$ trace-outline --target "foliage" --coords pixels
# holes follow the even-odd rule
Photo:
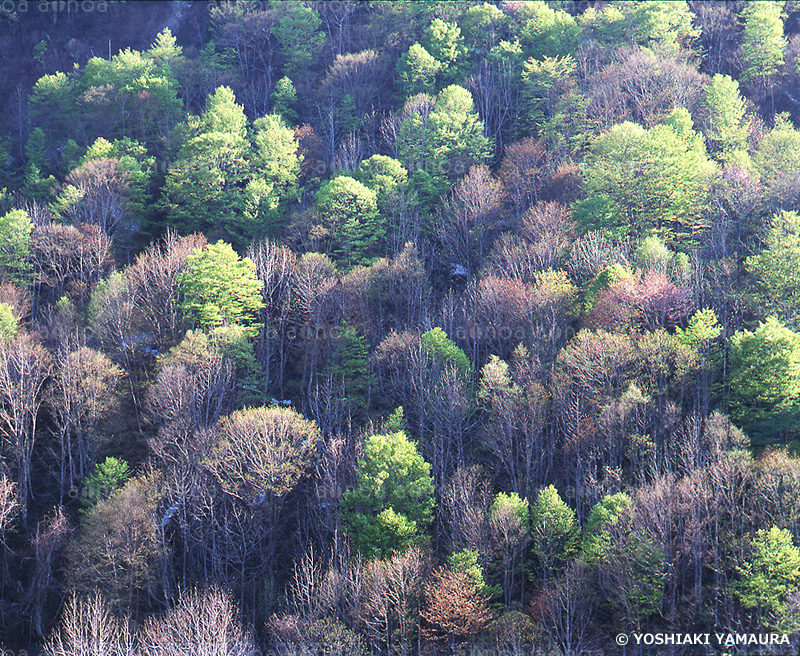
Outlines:
[[[347,491],[342,498],[342,523],[355,548],[367,558],[387,556],[420,540],[422,532],[432,523],[434,502],[430,465],[423,459],[416,447],[403,432],[368,437],[364,445],[364,458],[359,460],[357,473],[358,484],[355,489]]]
[[[232,323],[250,326],[257,331],[254,321],[262,307],[261,289],[264,283],[256,278],[251,261],[247,258],[240,258],[227,243],[220,241],[203,249],[195,250],[186,260],[185,268],[176,278],[183,300],[180,307],[189,322],[204,328],[209,328]]]
[[[754,443],[761,443],[773,437],[781,437],[784,441],[788,435],[795,435],[800,408],[800,336],[786,327],[774,317],[769,317],[753,331],[739,331],[731,337],[729,355],[731,370],[731,417],[745,429]]]

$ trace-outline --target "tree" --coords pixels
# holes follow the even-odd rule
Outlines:
[[[627,10],[627,19],[632,28],[632,35],[637,42],[647,47],[658,45],[670,49],[677,50],[682,47],[690,49],[692,40],[701,33],[693,24],[694,15],[685,1],[674,2],[661,0],[655,1],[650,0],[627,6],[623,5],[623,11]]]
[[[50,402],[60,439],[61,451],[61,492],[62,498],[67,489],[88,475],[94,465],[98,450],[108,438],[108,425],[103,426],[118,410],[120,385],[123,377],[123,371],[102,353],[83,347],[61,358],[56,369],[54,385]]]
[[[428,27],[423,35],[422,44],[424,48],[440,66],[438,71],[444,83],[459,83],[462,75],[463,65],[467,52],[460,29],[457,25],[435,18]]]
[[[672,115],[680,122],[656,126],[648,130],[628,121],[616,126],[596,140],[592,147],[585,174],[586,187],[590,196],[606,194],[623,217],[634,235],[643,235],[651,231],[662,232],[669,227],[676,231],[694,231],[701,227],[700,218],[702,195],[713,167],[707,159],[702,141],[691,129],[691,122],[685,110],[676,110]],[[687,119],[689,123],[688,131],[685,123]]]
[[[89,512],[97,502],[107,499],[124,486],[132,474],[129,465],[125,460],[112,457],[108,457],[102,462],[97,463],[92,474],[86,477],[84,481],[81,503],[81,511],[85,514]]]
[[[261,294],[263,283],[256,277],[252,262],[247,258],[240,258],[228,243],[220,241],[216,243],[195,251],[187,257],[184,270],[175,277],[183,298],[181,309],[188,322],[206,329],[229,324],[241,324],[257,332],[257,326],[252,325],[263,305]]]
[[[133,656],[136,652],[134,640],[127,622],[118,620],[106,599],[99,592],[94,592],[88,598],[73,593],[66,605],[58,625],[44,645],[44,652],[50,656]]]
[[[243,190],[249,178],[250,168],[249,153],[250,145],[247,139],[247,119],[241,106],[237,104],[232,89],[222,86],[208,97],[205,111],[199,119],[191,119],[186,127],[187,138],[178,151],[176,160],[167,173],[160,203],[174,226],[184,232],[196,230],[213,230],[239,241],[249,240],[257,230],[252,218],[243,214],[245,195]]]
[[[487,600],[477,589],[465,572],[446,568],[441,568],[434,572],[430,580],[425,587],[425,607],[420,614],[425,623],[422,629],[422,635],[428,639],[443,641],[453,651],[457,645],[468,642],[490,622],[492,614],[488,607]]]
[[[404,55],[398,60],[397,69],[406,96],[410,97],[416,94],[425,93],[429,94],[435,92],[435,83],[436,77],[442,67],[442,63],[436,59],[419,43],[414,43]]]
[[[356,488],[344,493],[341,503],[343,525],[355,548],[367,558],[384,557],[419,542],[433,519],[433,483],[430,475],[431,467],[421,456],[416,445],[401,431],[396,433],[370,436],[364,444],[364,456],[358,463]]]
[[[285,69],[287,75],[294,76],[302,74],[307,79],[311,64],[319,53],[325,38],[323,34],[317,31],[322,22],[317,12],[303,3],[292,2],[286,4],[277,26],[273,27],[273,33],[283,49],[287,59]]]
[[[743,120],[745,112],[745,102],[739,92],[739,85],[737,81],[726,75],[716,74],[706,89],[706,96],[705,103],[709,114],[708,118],[709,128],[707,134],[708,138],[722,151],[721,156],[723,160],[728,160],[736,152],[744,150],[747,136],[747,127]]]
[[[296,125],[298,115],[294,107],[297,101],[297,90],[289,77],[285,76],[276,83],[275,88],[270,96],[271,109],[272,113],[281,116],[288,125]]]
[[[755,331],[740,331],[731,337],[729,355],[731,371],[731,384],[730,410],[732,418],[744,428],[755,444],[763,444],[776,437],[785,442],[789,436],[795,436],[800,410],[800,335],[790,330],[774,317],[770,317],[759,325]]]
[[[258,652],[252,635],[243,627],[239,611],[229,594],[215,586],[203,591],[197,590],[184,592],[176,604],[161,617],[150,617],[144,625],[139,639],[143,649],[154,656],[255,656]]]
[[[32,220],[24,210],[11,210],[0,218],[0,268],[6,281],[25,286],[29,280],[29,276],[32,270],[31,258],[31,235],[33,228]]]
[[[800,590],[800,550],[794,545],[792,535],[788,530],[774,526],[769,529],[759,529],[753,539],[750,547],[751,551],[750,559],[737,568],[738,580],[731,584],[732,592],[744,608],[753,612],[757,621],[756,626],[768,626],[779,631],[796,631],[798,620],[787,613],[787,598]]]
[[[40,409],[45,399],[45,385],[49,377],[52,365],[50,355],[34,336],[28,333],[20,333],[16,337],[0,342],[0,432],[3,438],[4,450],[15,464],[23,522],[27,522],[28,506],[31,498],[33,457]]]
[[[78,594],[96,590],[100,591],[117,611],[135,612],[149,607],[161,598],[161,583],[158,571],[162,555],[157,505],[159,498],[159,474],[134,477],[107,500],[98,502],[82,520],[80,532],[68,547],[66,568],[73,588]]]
[[[784,51],[787,45],[784,35],[784,30],[781,7],[778,3],[763,1],[748,3],[742,11],[745,21],[741,47],[742,57],[745,67],[741,75],[742,81],[749,81],[758,78],[768,78],[776,73],[784,61]]]
[[[797,173],[800,162],[800,156],[797,149],[800,148],[800,130],[796,130],[785,114],[776,116],[774,128],[764,136],[753,159],[753,163],[764,188],[764,196],[769,208],[776,210],[787,209],[800,209],[800,178]]]
[[[489,523],[493,542],[502,562],[503,588],[506,607],[510,604],[516,592],[517,577],[517,567],[522,564],[522,557],[530,538],[529,529],[529,507],[528,500],[520,498],[516,493],[506,494],[501,492],[495,498],[490,508],[489,515]],[[524,592],[524,584],[520,588]]]
[[[376,193],[349,176],[337,176],[322,186],[316,196],[316,200],[322,223],[320,233],[326,245],[325,251],[334,253],[341,262],[348,266],[364,263],[372,256],[385,235],[385,226],[378,213]]]
[[[574,17],[565,11],[558,9],[554,9],[546,3],[541,1],[527,3],[519,8],[514,16],[515,21],[520,25],[517,32],[526,56],[540,61],[546,57],[557,57],[572,54],[579,44],[579,29]]]
[[[240,410],[220,420],[219,428],[221,440],[208,459],[207,466],[220,481],[228,493],[249,501],[258,500],[261,504],[267,499],[281,499],[294,489],[310,468],[311,460],[320,440],[320,433],[315,423],[308,420],[292,409],[277,407],[262,407]]]
[[[298,197],[299,193],[297,182],[303,157],[297,153],[298,145],[291,130],[278,115],[274,114],[257,119],[253,124],[253,137],[256,149],[252,162],[254,173],[246,188],[245,210],[253,224],[253,234],[263,234],[274,231],[280,218],[290,202]]]
[[[581,545],[581,558],[591,564],[601,562],[611,545],[610,527],[618,523],[622,515],[630,510],[632,502],[631,498],[622,492],[617,494],[606,496],[593,507],[584,527]]]
[[[800,233],[800,216],[795,212],[784,211],[774,216],[765,241],[765,248],[757,255],[748,257],[746,261],[746,269],[755,276],[767,306],[783,320],[793,325],[800,309]]]
[[[573,558],[577,550],[579,539],[579,527],[575,513],[562,499],[554,486],[550,485],[540,491],[530,509],[530,516],[532,551],[537,560],[536,577],[546,586],[548,579]]]

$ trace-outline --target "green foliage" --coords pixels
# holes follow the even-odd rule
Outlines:
[[[178,152],[176,163],[169,169],[163,190],[161,205],[175,227],[184,232],[197,231],[213,231],[227,235],[230,240],[243,245],[259,231],[259,225],[242,211],[246,197],[243,191],[249,172],[249,144],[246,138],[247,119],[241,106],[236,104],[233,92],[228,87],[220,87],[208,98],[206,110],[198,120],[191,121],[186,127],[190,136]]]
[[[544,582],[553,573],[565,565],[575,554],[579,545],[580,531],[576,514],[562,499],[554,486],[550,485],[540,491],[530,509],[531,537],[531,550],[539,565],[536,570],[537,577]]]
[[[203,249],[196,249],[187,257],[184,270],[175,277],[183,299],[180,306],[189,323],[206,329],[229,324],[241,324],[254,334],[259,328],[254,322],[263,305],[261,293],[263,282],[256,277],[253,264],[248,258],[240,258],[227,243],[220,241]]]
[[[316,201],[322,223],[322,231],[328,242],[328,250],[334,253],[338,261],[348,266],[368,262],[375,254],[376,248],[385,235],[385,226],[378,213],[376,193],[350,176],[337,176],[323,185],[316,195]]]
[[[132,475],[129,465],[125,460],[112,457],[107,457],[104,461],[96,464],[94,471],[91,475],[87,476],[83,483],[83,492],[81,498],[81,514],[86,515],[99,501],[107,499],[123,486]]]
[[[278,115],[274,114],[257,119],[253,124],[253,135],[256,151],[251,161],[254,172],[250,185],[258,184],[260,197],[259,202],[260,212],[251,218],[257,225],[255,234],[263,234],[273,228],[286,209],[287,204],[299,196],[298,178],[303,157],[299,154],[293,132]],[[253,186],[248,190],[252,194]]]
[[[479,564],[478,559],[479,555],[477,550],[469,549],[465,549],[450,554],[447,559],[448,566],[454,571],[459,571],[466,574],[470,582],[480,594],[490,597],[500,594],[502,591],[499,586],[490,586],[486,584],[483,568]]]
[[[745,82],[758,78],[768,77],[775,74],[784,61],[784,52],[787,48],[782,17],[782,9],[779,3],[763,1],[757,1],[746,4],[742,12],[745,21],[741,47],[743,61],[745,66],[740,79]]]
[[[19,330],[19,323],[12,306],[4,302],[0,302],[0,340],[6,340],[15,336]]]
[[[9,211],[0,218],[0,270],[7,281],[24,286],[28,283],[32,272],[31,251],[31,237],[33,226],[31,219],[25,211],[17,209]]]
[[[631,8],[629,19],[634,37],[638,44],[650,47],[657,45],[675,50],[681,47],[689,47],[693,39],[700,35],[700,30],[693,25],[694,15],[685,1],[663,0],[648,0],[641,2],[630,3],[625,6]]]
[[[357,406],[364,406],[366,402],[367,378],[368,344],[365,336],[358,333],[352,326],[344,325],[339,332],[335,347],[331,357],[330,371],[333,376],[342,380],[348,399]]]
[[[391,413],[386,422],[386,433],[394,433],[407,430],[408,428],[404,413],[404,408],[400,405]]]
[[[690,319],[685,330],[676,327],[675,336],[681,344],[696,349],[706,346],[712,341],[718,338],[722,333],[722,327],[719,323],[716,315],[712,309],[706,308],[694,313]]]
[[[787,597],[800,590],[800,550],[794,545],[792,535],[789,531],[774,526],[768,530],[759,528],[751,544],[752,557],[738,568],[739,580],[731,584],[732,593],[741,603],[744,608],[758,611],[764,626],[787,632],[797,631],[797,619],[791,617],[787,610]]]
[[[489,511],[490,516],[496,516],[502,513],[506,513],[513,514],[519,522],[521,526],[527,527],[529,522],[529,503],[527,499],[520,498],[518,494],[514,493],[509,494],[501,492],[496,495],[491,505]]]
[[[398,61],[397,70],[405,95],[410,96],[420,93],[434,93],[436,77],[442,66],[441,62],[437,61],[424,47],[415,42],[409,49]]]
[[[430,113],[409,111],[400,126],[397,146],[400,159],[412,174],[411,184],[412,188],[423,187],[417,191],[422,199],[426,196],[443,196],[452,182],[462,177],[472,165],[488,157],[490,150],[489,140],[483,135],[483,126],[474,107],[471,94],[461,86],[451,85],[440,92]],[[428,99],[422,95],[408,100],[407,105],[424,105]]]
[[[438,71],[444,84],[461,82],[463,64],[467,54],[467,50],[459,27],[453,23],[446,22],[436,17],[431,23],[424,33],[421,45],[440,66]]]
[[[589,563],[596,563],[602,560],[611,546],[609,527],[617,524],[624,513],[629,512],[632,506],[632,500],[627,494],[619,493],[607,496],[594,505],[585,525],[580,548],[582,558]]]
[[[573,16],[562,10],[552,8],[549,4],[539,0],[523,4],[517,13],[517,21],[521,23],[518,33],[519,39],[527,56],[540,60],[546,57],[562,57],[574,53],[580,42],[580,30]]]
[[[765,305],[779,316],[782,320],[794,325],[800,313],[800,214],[785,211],[773,217],[765,242],[765,247],[758,255],[747,257],[746,268],[756,279],[762,293]]]
[[[606,290],[614,283],[624,279],[633,279],[633,274],[625,267],[619,263],[615,263],[606,267],[599,273],[594,278],[588,286],[584,295],[584,312],[588,314],[593,308],[599,295],[602,291]]]
[[[430,475],[431,467],[422,457],[417,448],[403,432],[368,437],[364,445],[364,458],[359,460],[357,473],[358,483],[356,488],[344,493],[341,504],[343,525],[355,548],[367,558],[386,557],[418,542],[433,519],[433,482]]]
[[[800,186],[797,179],[797,172],[800,168],[800,130],[795,129],[786,114],[779,114],[776,118],[774,128],[763,137],[754,157],[753,162],[764,189],[764,195],[769,205],[778,209],[797,204],[800,197]]]
[[[721,150],[723,160],[729,159],[734,152],[744,150],[746,146],[747,132],[747,127],[744,121],[745,103],[739,91],[739,85],[737,81],[726,75],[716,74],[706,89],[705,104],[709,114],[709,127],[707,135],[710,141]]]
[[[754,444],[763,444],[773,439],[797,435],[800,418],[800,335],[790,330],[774,317],[770,317],[754,331],[740,331],[731,337],[729,355],[731,376],[730,381],[730,414],[733,420],[747,432]]]
[[[282,4],[283,14],[273,29],[273,33],[280,44],[287,58],[285,69],[286,74],[293,77],[298,74],[307,75],[308,70],[321,48],[325,38],[318,30],[322,22],[317,12],[302,2],[288,2]]]
[[[625,239],[630,234],[630,227],[621,210],[614,200],[608,194],[602,193],[573,203],[572,212],[572,217],[580,227],[583,232],[598,232],[608,239],[614,241]]]
[[[276,83],[275,88],[270,96],[270,100],[272,112],[279,115],[290,125],[296,123],[298,115],[294,108],[297,102],[297,90],[289,77],[284,76]]]
[[[376,154],[362,161],[354,175],[360,181],[375,192],[379,201],[395,190],[407,183],[408,173],[399,161],[387,156]]]
[[[608,132],[598,138],[592,146],[585,172],[586,191],[590,196],[606,194],[620,210],[633,234],[642,235],[652,231],[663,232],[669,227],[677,237],[683,231],[693,231],[701,228],[702,202],[708,178],[713,171],[713,165],[708,160],[701,139],[686,124],[687,114],[683,111],[671,114],[672,121],[647,130],[636,124],[628,122],[616,125]]]
[[[468,380],[471,374],[472,368],[468,356],[455,343],[450,340],[445,332],[440,327],[435,327],[421,335],[421,343],[424,350],[432,357],[438,361],[443,365],[453,367],[456,371],[464,380]]]
[[[496,6],[485,2],[481,5],[469,7],[461,19],[461,29],[466,42],[469,46],[469,52],[474,56],[486,56],[498,42],[507,23],[507,16]]]

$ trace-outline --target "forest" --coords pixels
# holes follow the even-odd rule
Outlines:
[[[800,2],[782,1],[390,1],[30,2],[0,1],[0,625],[0,652],[14,656],[316,656],[797,654],[800,640]]]

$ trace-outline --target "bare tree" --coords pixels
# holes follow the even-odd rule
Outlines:
[[[84,478],[94,466],[101,423],[117,410],[120,385],[124,372],[108,358],[100,352],[84,347],[60,359],[49,398],[61,444],[61,462],[60,483],[62,500],[67,488]]]
[[[197,590],[183,594],[176,605],[163,616],[149,618],[143,627],[140,638],[143,652],[153,656],[254,656],[258,654],[252,635],[243,627],[237,607],[229,595],[218,588],[213,587],[205,591]]]
[[[19,495],[22,511],[23,522],[27,522],[28,505],[31,495],[31,481],[32,465],[39,411],[45,397],[45,386],[51,370],[51,359],[49,354],[41,345],[36,336],[26,333],[22,333],[0,344],[0,428],[7,451],[12,455],[16,464],[16,475],[19,486]]]
[[[33,541],[33,547],[35,563],[31,584],[25,595],[24,602],[29,617],[32,631],[40,637],[44,637],[48,596],[52,595],[55,587],[54,577],[68,537],[72,529],[63,508],[59,506],[53,513],[42,520],[38,523]]]
[[[73,593],[62,616],[59,626],[45,644],[44,649],[49,656],[134,656],[136,652],[133,637],[126,621],[121,622],[115,617],[107,603],[99,593],[95,593],[83,599]]]

